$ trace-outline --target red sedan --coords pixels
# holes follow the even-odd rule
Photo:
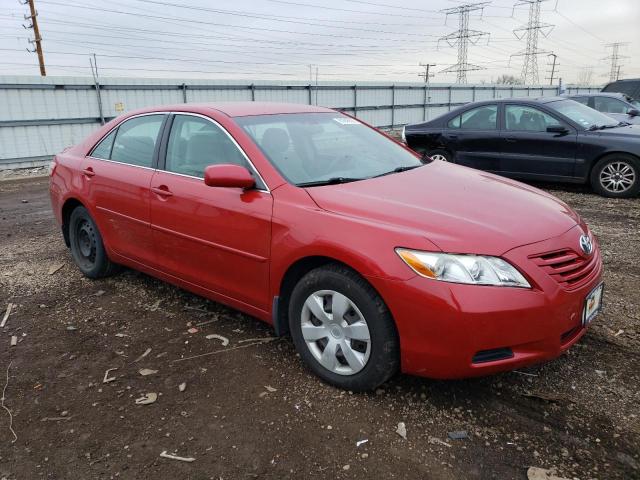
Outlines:
[[[272,323],[278,335],[290,333],[304,363],[326,382],[355,391],[374,388],[398,371],[436,378],[454,378],[485,375],[556,358],[578,340],[600,308],[602,293],[602,264],[597,241],[577,214],[557,198],[521,183],[446,162],[425,160],[366,124],[329,108],[269,103],[185,104],[135,111],[112,121],[81,143],[54,157],[50,186],[53,210],[76,264],[87,277],[99,278],[113,273],[123,264]]]

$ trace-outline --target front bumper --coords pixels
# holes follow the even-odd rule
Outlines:
[[[531,255],[565,248],[580,237],[572,229],[565,234],[546,241],[513,249],[502,256],[521,269],[532,285],[532,289],[467,285],[434,281],[417,276],[406,281],[370,279],[387,303],[395,319],[400,338],[402,372],[434,378],[460,378],[486,375],[547,361],[559,356],[580,339],[587,329],[582,324],[582,314],[586,297],[602,280],[602,265],[597,243],[594,253],[593,269],[579,283],[568,288],[532,262]]]

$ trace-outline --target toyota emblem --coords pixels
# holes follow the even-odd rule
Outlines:
[[[582,250],[586,255],[590,255],[593,251],[593,244],[591,238],[587,235],[585,234],[581,236],[579,240],[580,246]]]

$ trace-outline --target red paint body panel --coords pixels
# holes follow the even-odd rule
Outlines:
[[[360,273],[378,291],[390,309],[400,335],[402,371],[437,378],[455,378],[487,374],[548,360],[561,354],[582,336],[581,315],[586,295],[602,280],[602,265],[597,244],[589,272],[570,288],[561,285],[531,259],[536,255],[567,249],[582,255],[576,241],[587,228],[573,211],[553,196],[517,182],[439,161],[414,170],[364,181],[303,189],[287,183],[233,118],[247,115],[331,111],[320,107],[261,103],[231,103],[225,104],[180,105],[139,110],[110,122],[82,143],[58,155],[50,189],[55,218],[63,224],[62,209],[70,198],[85,204],[98,225],[111,259],[271,322],[273,298],[279,296],[283,278],[292,264],[309,257],[328,257],[344,263]],[[150,112],[190,112],[210,117],[227,130],[261,175],[270,191],[207,187],[202,179],[87,157],[94,145],[116,125],[133,115]],[[453,284],[419,277],[394,253],[396,247],[453,253],[471,253],[501,256],[516,266],[533,286],[529,289]],[[478,351],[507,347],[513,349],[513,358],[474,365],[471,360]]]

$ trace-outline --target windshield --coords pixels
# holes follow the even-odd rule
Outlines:
[[[290,183],[301,186],[309,186],[313,184],[340,183],[359,180],[416,167],[423,164],[418,157],[374,130],[347,116],[335,113],[307,113],[249,116],[236,118],[237,123],[245,130],[277,169]]]
[[[618,125],[618,121],[598,111],[572,100],[561,100],[548,103],[546,105],[572,120],[586,129],[597,127],[608,127]]]

